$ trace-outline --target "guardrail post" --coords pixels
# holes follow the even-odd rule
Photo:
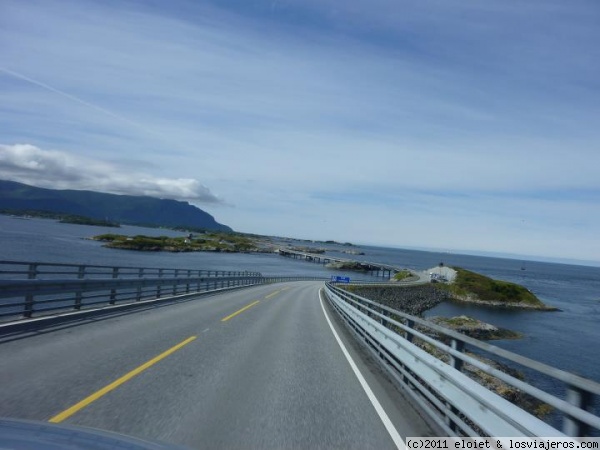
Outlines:
[[[82,299],[82,291],[80,290],[76,292],[75,303],[74,308],[78,310],[81,309]],[[77,278],[82,280],[85,276],[85,266],[81,265],[78,268]]]
[[[157,291],[156,296],[158,298],[160,298],[162,294],[162,285],[160,281],[157,287]],[[159,279],[163,277],[163,268],[159,269],[159,274],[158,272]]]
[[[444,412],[446,426],[447,425],[452,431],[458,431],[458,427],[456,423],[450,418],[450,416],[445,413]],[[451,403],[445,402],[446,410],[447,411],[455,415],[459,415],[459,410],[454,406]]]
[[[449,355],[450,359],[449,364],[458,371],[462,371],[463,361],[462,359],[458,358],[453,355]],[[464,349],[464,342],[456,339],[451,339],[451,348],[458,351],[462,353]]]
[[[455,355],[449,354],[449,364],[455,369],[462,372],[463,360],[454,356]],[[450,343],[450,347],[455,350],[462,353],[464,349],[464,342],[453,338]],[[457,424],[451,419],[449,415],[445,414],[445,421],[447,425],[451,430],[456,432],[458,428]],[[445,402],[446,407],[446,411],[455,415],[459,415],[459,410],[452,404],[448,402]]]
[[[116,301],[116,289],[112,288],[111,291],[110,295],[109,304],[114,305]],[[112,278],[114,279],[118,278],[119,272],[119,268],[117,267],[113,267],[112,272]]]
[[[379,323],[387,328],[387,319],[385,318],[389,317],[389,313],[387,310],[383,309],[380,312],[383,317],[380,316],[379,319]]]
[[[172,295],[176,295],[177,293],[177,280],[176,279],[174,283],[173,286]],[[175,269],[174,274],[175,280],[176,278],[177,279],[179,271],[178,269]]]
[[[405,338],[408,342],[412,342],[413,340],[413,334],[408,331],[406,331],[405,334]],[[413,329],[415,324],[413,320],[409,319],[407,319],[406,324],[407,327],[411,329]]]
[[[34,298],[33,294],[28,293],[25,298],[24,312],[23,314],[25,318],[30,318],[33,312]],[[38,271],[37,272],[38,264],[34,263],[29,264],[28,273],[28,279],[36,279]]]
[[[142,291],[141,284],[137,289],[136,301],[140,301],[142,296],[142,294],[141,289]],[[144,269],[142,268],[140,268],[138,272],[138,278],[143,278],[144,273]]]
[[[580,388],[571,385],[567,385],[566,401],[576,407],[587,411],[591,403],[592,397],[590,393]],[[565,414],[563,422],[563,432],[568,436],[576,437],[579,436],[587,436],[589,432],[589,426],[586,424],[566,414]]]
[[[190,292],[190,286],[189,279],[188,282],[186,284],[186,294]],[[188,280],[190,277],[191,279],[191,270],[188,269],[187,274]]]

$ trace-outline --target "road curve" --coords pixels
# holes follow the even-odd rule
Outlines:
[[[62,326],[18,339],[0,341],[0,416],[87,426],[197,448],[396,448],[389,427],[401,436],[431,435],[431,431],[420,419],[370,358],[352,338],[331,309],[318,295],[322,282],[295,282],[254,287],[73,326]],[[335,337],[332,327],[337,334],[390,423],[386,427]]]

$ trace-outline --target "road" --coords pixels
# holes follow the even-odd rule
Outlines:
[[[395,448],[394,432],[401,437],[433,434],[383,374],[378,366],[351,336],[319,293],[322,282],[295,282],[254,287],[76,325],[63,326],[15,339],[0,341],[0,416],[56,422],[92,427],[197,448]],[[354,371],[348,357],[357,365]]]

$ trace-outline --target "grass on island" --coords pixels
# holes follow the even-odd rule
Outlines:
[[[455,316],[457,317],[446,318],[442,318],[439,320],[450,326],[458,328],[463,327],[475,326],[479,324],[479,320],[466,316]]]
[[[520,333],[507,329],[497,327],[474,318],[462,315],[454,317],[436,317],[429,319],[434,323],[454,330],[476,339],[483,340],[512,339],[518,339],[524,336]]]
[[[534,294],[524,287],[514,283],[496,280],[483,275],[460,268],[452,268],[457,271],[457,276],[453,283],[447,284],[439,283],[436,287],[447,290],[457,298],[465,298],[475,296],[477,300],[483,301],[498,302],[509,304],[523,304],[533,306],[541,307],[545,306]]]
[[[207,233],[197,237],[175,237],[161,236],[155,237],[142,235],[130,236],[115,234],[105,234],[93,237],[92,239],[104,242],[106,247],[111,248],[142,251],[160,251],[183,252],[201,251],[224,252],[247,252],[256,250],[256,244],[250,239],[241,235],[215,232],[216,233]]]
[[[403,280],[412,276],[411,272],[407,270],[402,270],[394,275],[393,278],[395,281],[399,281]]]
[[[326,264],[325,267],[330,268],[328,269],[343,270],[362,272],[368,272],[368,266],[366,266],[357,261],[335,261]]]

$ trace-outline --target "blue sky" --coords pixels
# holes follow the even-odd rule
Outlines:
[[[189,201],[239,231],[392,246],[480,252],[498,252],[543,257],[600,261],[600,26],[600,4],[596,1],[522,1],[426,0],[417,2],[382,0],[173,1],[169,2],[106,1],[3,1],[0,7],[0,177],[42,186],[157,196]]]

